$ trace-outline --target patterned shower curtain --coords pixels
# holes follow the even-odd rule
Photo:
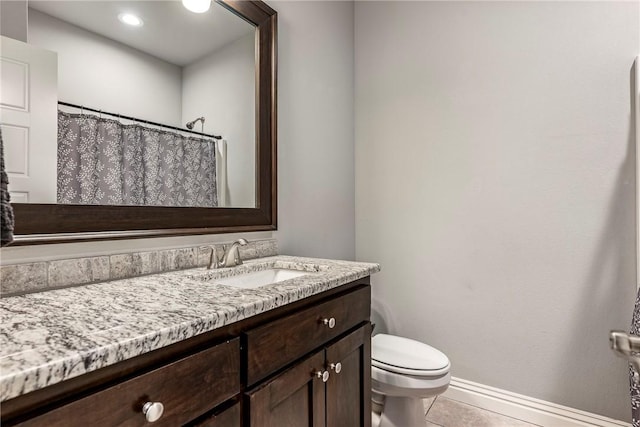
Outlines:
[[[84,114],[73,114],[58,111],[57,203],[73,204],[217,207],[215,141],[206,139],[186,137],[177,133],[136,125],[124,125],[115,120]]]

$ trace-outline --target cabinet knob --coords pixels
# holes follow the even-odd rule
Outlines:
[[[334,370],[336,374],[339,374],[341,372],[342,366],[340,362],[336,362],[338,363],[332,363],[329,365],[330,369]]]
[[[324,318],[322,319],[322,323],[327,326],[331,329],[335,327],[336,323],[336,322],[335,318],[331,317],[332,318]]]
[[[329,371],[325,371],[327,370],[323,371],[317,371],[315,372],[315,376],[320,379],[322,379],[323,382],[327,382],[330,376]]]
[[[151,423],[156,421],[160,419],[163,413],[164,409],[163,404],[159,402],[147,402],[142,406],[142,411],[145,416],[146,420]]]

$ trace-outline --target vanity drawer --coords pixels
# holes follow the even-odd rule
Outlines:
[[[245,333],[247,352],[247,386],[252,385],[279,369],[301,357],[362,322],[370,318],[370,286],[365,286],[335,299],[303,310],[265,325],[249,331]]]
[[[141,410],[146,402],[159,402],[165,407],[162,416],[152,426],[178,426],[196,418],[240,392],[240,361],[239,338],[232,340],[202,351],[157,369],[88,396],[29,420],[18,425],[23,426],[72,427],[77,426],[141,426],[149,424]]]

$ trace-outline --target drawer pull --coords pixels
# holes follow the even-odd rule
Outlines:
[[[331,329],[335,328],[336,322],[335,318],[331,317],[332,318],[324,318],[322,319],[322,323],[327,326]]]
[[[323,382],[327,382],[330,376],[329,371],[325,371],[327,370],[323,371],[319,371],[315,372],[315,376],[320,379],[322,379]]]
[[[336,374],[339,374],[341,372],[342,366],[340,362],[336,363],[332,363],[329,365],[330,369],[334,370]]]
[[[146,420],[151,423],[156,421],[160,419],[163,413],[164,409],[163,404],[159,402],[147,402],[142,406],[142,411],[145,416]]]

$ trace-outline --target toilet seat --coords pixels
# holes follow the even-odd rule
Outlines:
[[[392,373],[408,375],[415,377],[424,377],[441,376],[449,372],[450,367],[450,363],[446,355],[438,350],[428,345],[418,341],[407,338],[385,334],[377,334],[372,339],[372,366],[386,371]]]
[[[450,364],[448,364],[444,367],[440,369],[430,370],[418,370],[400,367],[383,363],[379,361],[372,359],[372,366],[385,371],[392,373],[400,374],[418,377],[423,377],[440,376],[447,373],[450,369]]]

